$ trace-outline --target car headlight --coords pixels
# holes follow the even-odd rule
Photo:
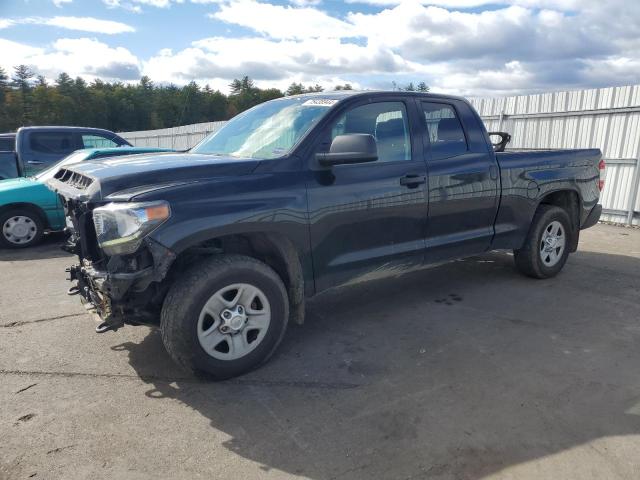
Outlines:
[[[162,201],[134,203],[111,203],[93,210],[93,219],[98,243],[108,256],[129,254],[135,252],[139,247],[144,237],[168,219],[171,215],[169,203]]]

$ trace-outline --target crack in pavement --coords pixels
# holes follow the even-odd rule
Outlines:
[[[53,372],[30,370],[12,370],[0,369],[0,375],[33,376],[65,377],[70,378],[77,377],[100,378],[127,379],[137,379],[147,382],[158,381],[168,383],[178,382],[207,385],[224,385],[270,387],[274,387],[341,390],[357,388],[366,385],[362,384],[345,382],[322,382],[287,380],[252,380],[234,379],[218,382],[213,382],[190,377],[176,377],[170,378],[154,375],[141,375],[106,373],[78,372]]]
[[[22,388],[15,392],[15,394],[18,394],[23,392],[37,385],[37,383],[34,383]]]
[[[52,317],[43,318],[34,320],[22,321],[16,321],[1,325],[0,326],[2,328],[8,328],[17,327],[29,324],[44,322],[53,321],[73,317],[85,315],[82,311],[81,313],[68,314]]]

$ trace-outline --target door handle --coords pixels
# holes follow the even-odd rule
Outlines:
[[[498,178],[498,169],[495,165],[491,165],[489,170],[490,174],[490,178],[493,180],[497,180]]]
[[[426,176],[422,175],[408,174],[400,178],[400,185],[409,187],[410,188],[414,188],[421,184],[426,183]]]
[[[31,160],[30,160],[26,162],[31,165],[41,165],[45,163],[43,161]]]

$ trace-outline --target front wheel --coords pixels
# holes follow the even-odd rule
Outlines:
[[[161,315],[161,329],[163,341],[168,352],[177,363],[194,373],[220,380],[240,375],[264,363],[273,353],[282,339],[286,329],[288,318],[288,298],[283,282],[275,271],[265,264],[250,257],[238,255],[224,255],[211,258],[189,270],[176,280],[165,299]]]
[[[570,241],[572,232],[570,219],[566,211],[558,207],[549,205],[540,205],[533,218],[529,233],[522,248],[514,251],[514,255],[516,266],[525,275],[540,279],[553,277],[562,269],[568,257]]]
[[[0,246],[7,248],[26,248],[35,245],[41,240],[44,230],[44,223],[38,213],[28,208],[16,208],[0,213]]]

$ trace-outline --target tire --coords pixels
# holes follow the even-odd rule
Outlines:
[[[163,343],[170,356],[180,365],[196,375],[216,380],[223,380],[243,374],[266,362],[272,355],[280,343],[286,330],[289,314],[288,296],[282,280],[272,268],[253,258],[240,255],[223,255],[210,258],[188,270],[175,280],[164,300],[160,324]],[[232,323],[226,324],[223,315],[229,315],[229,308],[217,300],[223,296],[226,302],[233,303],[231,296],[241,297],[232,309],[243,308],[241,293],[246,291],[251,299],[245,307],[245,326],[239,331],[232,330],[242,318],[234,309]],[[260,318],[263,326],[267,313],[270,318],[266,327],[256,330],[252,329],[254,318]],[[210,344],[208,334],[216,343],[220,337],[226,339],[216,345]],[[242,351],[246,346],[247,352],[234,359],[232,355]],[[236,342],[240,342],[245,346],[236,348]],[[227,330],[233,333],[226,334],[221,330]],[[235,291],[237,285],[243,286]]]
[[[23,207],[7,210],[0,214],[0,247],[16,249],[30,247],[35,245],[41,241],[44,231],[45,224],[40,214],[33,209]]]
[[[517,269],[524,274],[533,278],[542,279],[553,277],[561,271],[568,257],[573,233],[568,212],[558,207],[544,204],[539,206],[533,218],[528,235],[522,248],[514,250],[514,258]],[[559,241],[550,240],[543,246],[546,237],[558,237],[562,232],[564,240],[561,249]],[[556,227],[558,233],[554,235]]]

